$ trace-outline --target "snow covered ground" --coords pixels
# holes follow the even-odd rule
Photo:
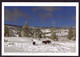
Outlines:
[[[76,51],[76,43],[77,42],[73,41],[68,40],[70,41],[66,40],[66,38],[65,38],[59,37],[61,38],[58,38],[63,40],[55,41],[54,41],[50,39],[48,40],[51,40],[51,43],[50,44],[46,44],[42,43],[42,41],[48,39],[48,38],[45,39],[45,38],[40,39],[36,38],[30,38],[24,37],[26,38],[22,37],[7,37],[3,38],[7,41],[4,42],[4,52],[32,52],[30,53],[35,52],[43,53],[41,52],[48,53],[46,52],[57,53],[75,53]],[[32,42],[35,41],[36,43],[36,45],[33,45]]]

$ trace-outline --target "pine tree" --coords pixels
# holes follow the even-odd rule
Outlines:
[[[45,33],[42,32],[42,38],[45,38]]]
[[[18,32],[19,36],[19,37],[23,37],[21,35],[21,31]]]
[[[68,33],[68,38],[70,41],[73,37],[73,34],[72,27],[70,27]]]
[[[53,29],[51,29],[51,39],[55,41],[58,41],[58,37],[56,36],[56,32],[53,31]]]
[[[73,38],[74,42],[76,39],[76,29],[75,27],[73,34],[74,35]]]
[[[76,39],[76,27],[74,30],[74,35]]]
[[[28,37],[29,35],[28,31],[29,31],[28,27],[29,29],[28,25],[27,21],[26,21],[24,26],[22,28],[22,36],[24,37]]]
[[[42,33],[40,29],[39,28],[35,30],[34,33],[34,38],[42,38]]]
[[[54,32],[55,28],[54,25],[55,23],[54,20],[52,26],[53,24],[53,28],[51,28],[51,40],[52,38],[55,42],[55,40],[58,41],[58,37],[56,36],[56,32]]]
[[[4,26],[4,35],[5,37],[9,37],[9,30],[7,26]]]
[[[12,30],[9,30],[9,37],[13,37],[13,33]]]

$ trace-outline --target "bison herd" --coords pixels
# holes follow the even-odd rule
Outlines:
[[[46,40],[41,42],[44,44],[50,44],[52,42],[50,40]],[[36,43],[37,42],[33,41],[33,45],[36,45]]]

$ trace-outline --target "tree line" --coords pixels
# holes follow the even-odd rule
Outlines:
[[[29,29],[29,27],[27,21],[26,21],[24,26],[23,26],[21,31],[18,32],[19,37],[27,37],[40,38],[45,38],[45,34],[38,28],[39,29]],[[72,40],[76,40],[76,29],[73,31],[71,26],[68,30],[68,34],[67,39]],[[4,26],[4,37],[12,37],[13,33],[7,26]],[[54,33],[55,28],[56,27],[52,28],[51,29],[51,34],[50,38],[55,41],[58,41],[58,36],[57,36],[55,31]]]

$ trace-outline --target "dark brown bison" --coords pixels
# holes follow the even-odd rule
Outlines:
[[[45,41],[43,41],[41,42],[47,44],[47,42]]]
[[[33,45],[35,45],[37,43],[33,41]]]
[[[51,41],[49,40],[45,41],[48,43],[51,43]]]
[[[42,43],[48,44],[52,42],[49,40],[45,40],[47,41],[42,41]]]

